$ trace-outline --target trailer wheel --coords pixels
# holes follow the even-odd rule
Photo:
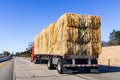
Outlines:
[[[57,69],[58,73],[63,74],[63,63],[62,59],[59,59],[57,65]]]
[[[42,58],[40,57],[39,63],[42,64]]]
[[[48,60],[48,64],[47,65],[49,70],[53,69],[52,59],[50,57]]]
[[[34,63],[37,64],[36,58],[34,58]]]
[[[35,64],[39,64],[40,60],[38,60],[35,58],[34,57],[34,62]]]

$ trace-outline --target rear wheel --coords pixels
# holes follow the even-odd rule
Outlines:
[[[39,63],[42,64],[42,58],[40,57]]]
[[[38,60],[35,58],[34,57],[34,62],[35,64],[39,64],[40,60]]]
[[[63,74],[63,63],[62,59],[59,59],[57,65],[57,69],[58,73]]]
[[[34,63],[37,64],[37,61],[35,57],[34,59]]]
[[[48,60],[48,64],[47,65],[49,70],[53,69],[53,67],[54,67],[52,63],[52,59],[50,57]]]

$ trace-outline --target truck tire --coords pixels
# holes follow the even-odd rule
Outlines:
[[[35,64],[39,64],[40,60],[36,60],[36,58],[34,58],[34,62]]]
[[[58,73],[63,74],[63,63],[62,59],[59,59],[57,65],[57,69]]]
[[[48,64],[47,65],[49,70],[53,69],[52,58],[49,58],[48,60]]]
[[[37,64],[36,58],[34,58],[34,63]]]
[[[42,58],[40,57],[39,63],[42,64]]]

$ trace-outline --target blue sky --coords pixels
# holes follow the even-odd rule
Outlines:
[[[120,30],[120,0],[0,0],[0,53],[4,51],[16,52],[20,52],[26,50],[26,47],[27,49],[29,43],[33,41],[35,37],[43,28],[47,26],[51,23],[56,21],[59,17],[65,13],[69,13],[67,12],[73,13],[89,15],[97,15],[101,16],[102,23],[101,28],[101,36],[102,40],[107,41],[109,40],[109,36],[110,32],[112,32],[113,29]]]

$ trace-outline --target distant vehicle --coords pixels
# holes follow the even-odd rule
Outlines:
[[[40,33],[35,37],[34,44],[32,47],[31,61],[35,63],[41,63],[45,61],[46,60],[48,61],[47,66],[49,70],[57,68],[58,73],[62,74],[66,71],[70,71],[74,72],[78,67],[83,68],[86,72],[90,72],[94,69],[98,70],[98,63],[97,59],[98,57],[101,52],[101,43],[100,36],[101,38],[100,29],[101,24],[100,19],[100,17],[98,16],[94,16],[74,14],[68,13],[69,14],[65,14],[61,17],[58,20],[55,24],[52,24],[47,27]]]

